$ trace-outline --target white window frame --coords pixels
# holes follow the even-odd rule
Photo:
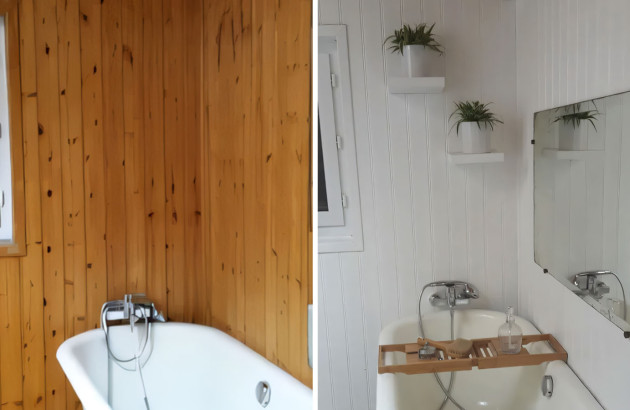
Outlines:
[[[319,54],[318,67],[318,125],[320,129],[324,168],[326,179],[326,187],[328,211],[318,211],[318,227],[339,226],[344,226],[343,206],[339,167],[339,160],[335,120],[332,84],[332,75],[330,67],[330,54],[326,53]]]
[[[9,120],[7,74],[7,54],[5,24],[5,16],[0,15],[0,245],[13,243],[14,239],[13,224],[13,206],[12,183],[12,168]]]
[[[320,25],[318,29],[318,92],[320,120],[327,123],[322,125],[322,150],[325,167],[328,200],[330,212],[324,215],[318,211],[318,245],[319,253],[363,251],[363,238],[354,127],[347,34],[345,25]],[[332,108],[333,122],[324,118],[330,117],[330,113],[322,115],[327,106]],[[340,204],[340,214],[335,209]],[[328,99],[332,97],[332,105]]]

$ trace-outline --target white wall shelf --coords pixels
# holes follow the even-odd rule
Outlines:
[[[462,165],[492,163],[504,162],[504,153],[500,152],[491,152],[489,153],[472,154],[460,153],[449,153],[450,160],[455,164]]]
[[[603,151],[599,150],[584,150],[580,151],[576,150],[569,150],[547,149],[543,149],[542,153],[544,157],[556,160],[574,160],[583,161],[591,159],[595,159],[599,158],[603,155]]]
[[[444,90],[445,84],[445,77],[389,77],[388,89],[391,94],[427,94],[440,93]]]

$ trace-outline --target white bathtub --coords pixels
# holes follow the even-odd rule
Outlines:
[[[454,386],[451,392],[452,397],[467,410],[480,409],[515,410],[556,410],[603,409],[568,366],[561,360],[535,366],[515,367],[510,368],[474,370],[456,372]],[[377,374],[377,410],[437,410],[444,396],[433,374],[412,375],[395,374]],[[501,312],[471,309],[455,311],[454,332],[456,337],[472,338],[496,337],[498,328],[505,320],[505,314]],[[418,336],[417,316],[412,316],[395,322],[382,329],[379,340],[379,344],[396,344],[414,342]],[[425,336],[435,340],[450,340],[450,315],[447,310],[425,315],[423,321]],[[541,392],[543,375],[552,375],[554,383],[553,395],[549,398],[543,396]],[[539,334],[536,328],[527,320],[517,317],[516,322],[523,330],[523,334]],[[385,358],[385,364],[397,364],[405,359],[389,352]],[[447,385],[449,373],[440,373],[443,383]],[[550,349],[542,343],[536,343],[535,349]],[[456,409],[450,400],[445,409]]]
[[[196,409],[231,410],[239,409],[254,410],[264,408],[257,399],[256,390],[259,382],[266,382],[270,389],[270,401],[266,409],[273,410],[310,410],[312,406],[312,391],[297,380],[237,340],[214,328],[186,323],[153,323],[151,331],[151,345],[143,357],[146,362],[142,371],[151,410]],[[104,335],[102,329],[95,329],[70,338],[61,345],[57,352],[58,360],[86,410],[117,409],[144,410],[143,394],[138,372],[124,370],[108,358]],[[130,333],[128,325],[111,327],[110,340],[113,346]],[[136,336],[142,328],[136,328]]]

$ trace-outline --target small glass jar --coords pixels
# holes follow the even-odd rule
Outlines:
[[[511,306],[507,308],[506,317],[506,322],[499,327],[498,334],[499,344],[502,352],[506,354],[516,354],[520,353],[522,345],[522,329],[515,323],[515,319],[513,313],[513,309]]]

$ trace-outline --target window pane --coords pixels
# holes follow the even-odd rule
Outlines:
[[[13,224],[11,187],[12,183],[11,172],[11,163],[9,129],[8,94],[7,90],[6,51],[5,26],[4,17],[0,15],[0,241],[12,241],[13,237]]]
[[[318,212],[326,212],[329,210],[328,203],[324,165],[322,146],[321,129],[319,115],[318,116]]]

